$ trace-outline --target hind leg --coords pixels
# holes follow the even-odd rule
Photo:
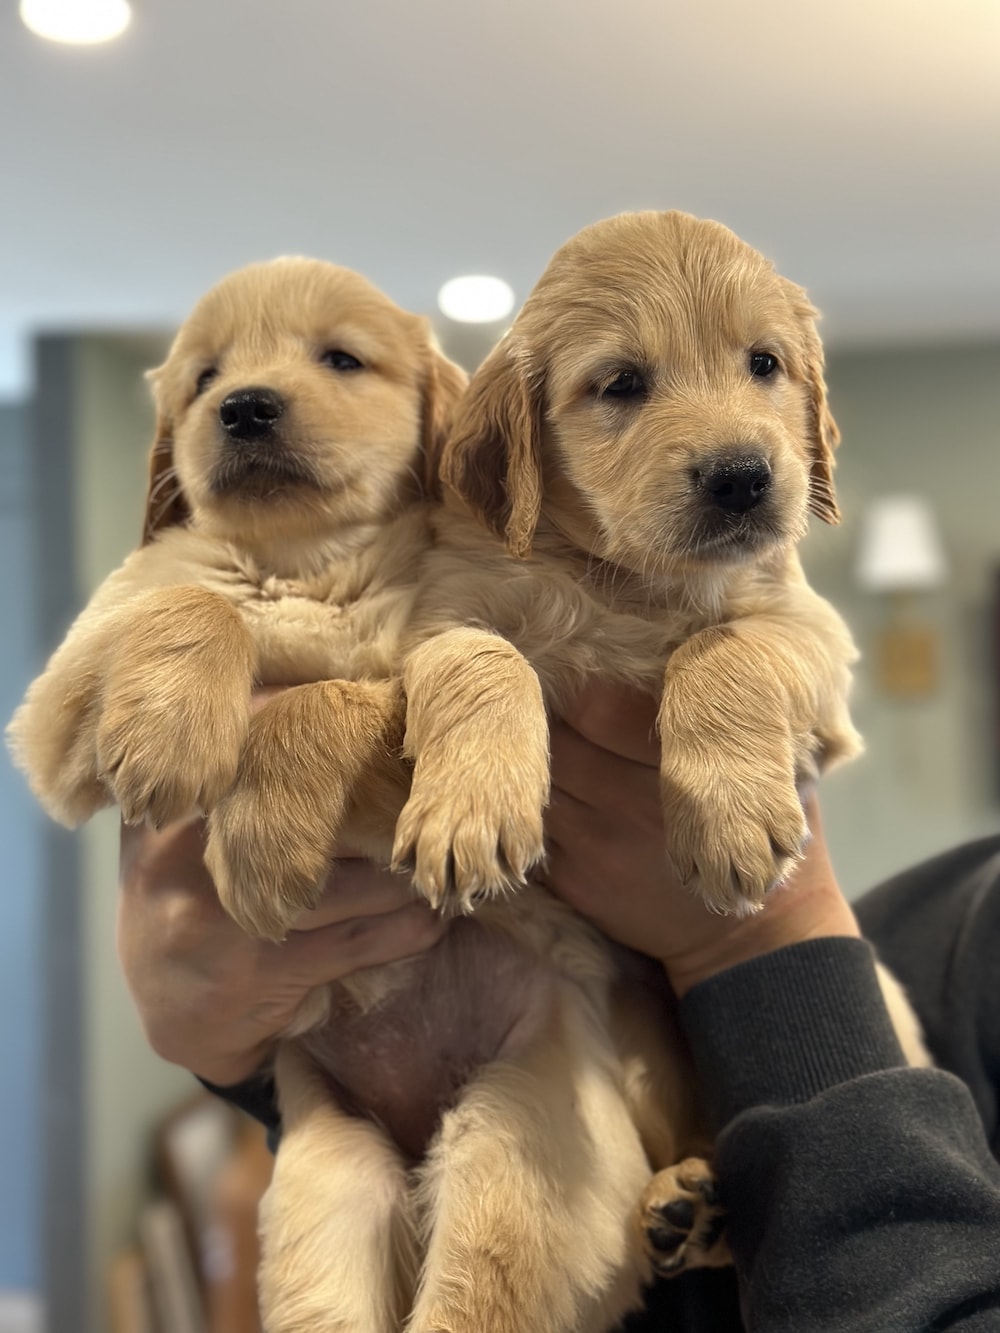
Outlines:
[[[345,1114],[334,1102],[324,1078],[295,1043],[286,1043],[279,1053],[276,1070],[284,1131],[271,1183],[260,1209],[261,1250],[260,1297],[264,1333],[398,1333],[413,1296],[417,1259],[408,1213],[407,1170],[397,1149],[373,1122]]]
[[[596,1032],[600,1019],[579,1003],[579,994],[567,986],[547,1029],[516,1053],[509,1050],[477,1076],[446,1116],[423,1173],[420,1198],[427,1249],[424,1272],[407,1333],[603,1333],[638,1301],[643,1270],[629,1221],[650,1169],[622,1096],[618,1071]]]
[[[648,1185],[641,1201],[638,1220],[644,1250],[655,1272],[661,1276],[673,1276],[688,1268],[727,1266],[733,1262],[724,1235],[725,1213],[719,1203],[717,1181],[710,1165],[704,1159],[688,1158],[676,1165],[659,1172]]]

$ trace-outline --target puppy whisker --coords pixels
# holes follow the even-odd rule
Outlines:
[[[171,467],[161,472],[149,490],[147,498],[147,508],[152,531],[159,527],[161,518],[168,513],[173,505],[183,497],[183,489],[175,469]]]

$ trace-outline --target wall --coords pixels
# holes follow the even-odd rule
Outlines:
[[[40,815],[21,776],[13,768],[4,752],[0,757],[0,845],[4,853],[3,929],[0,933],[0,1066],[6,1091],[0,1103],[0,1290],[34,1291],[41,1283],[41,1179],[40,1156],[42,1013],[41,957],[42,899],[40,888]],[[0,723],[5,725],[31,677],[35,626],[34,582],[31,576],[34,520],[29,469],[29,414],[27,406],[0,403],[0,568],[6,572],[0,583],[0,622],[3,626],[3,647],[0,653]]]
[[[869,657],[857,672],[854,713],[867,742],[867,755],[825,782],[823,804],[837,868],[848,891],[858,892],[909,863],[956,842],[1000,829],[1000,796],[994,720],[1000,673],[992,658],[989,625],[992,581],[1000,556],[1000,342],[846,351],[829,356],[828,377],[833,411],[843,434],[837,476],[844,521],[840,528],[823,530],[816,521],[803,553],[813,583],[841,609]],[[924,701],[894,703],[880,694],[869,663],[881,610],[878,600],[858,589],[854,575],[861,515],[869,498],[899,492],[918,493],[932,502],[950,564],[947,586],[924,599],[924,612],[942,632],[943,668],[940,690]]]
[[[83,946],[87,1043],[85,1192],[88,1216],[89,1269],[92,1300],[100,1301],[99,1289],[110,1255],[130,1237],[146,1178],[151,1129],[165,1109],[195,1091],[192,1077],[154,1057],[147,1046],[120,974],[115,946],[118,860],[118,816],[107,810],[82,830],[84,923]],[[154,433],[150,397],[141,375],[150,363],[146,350],[133,350],[125,340],[93,336],[75,340],[77,478],[76,494],[78,579],[81,605],[101,580],[138,543],[146,486],[147,454]]]
[[[102,1333],[108,1326],[102,1300],[108,1261],[116,1249],[131,1239],[138,1203],[146,1184],[151,1130],[165,1110],[194,1091],[191,1076],[160,1061],[147,1046],[120,974],[115,945],[117,892],[118,820],[109,810],[71,836],[45,822],[43,836],[47,1017],[45,1037],[45,1288],[49,1333]],[[47,337],[38,340],[35,456],[39,521],[41,525],[38,666],[62,637],[71,620],[103,577],[135,546],[140,529],[153,416],[141,372],[159,352],[117,337]]]

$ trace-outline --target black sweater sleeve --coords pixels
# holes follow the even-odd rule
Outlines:
[[[937,1329],[1000,1330],[1000,1169],[989,1148],[980,1116],[967,1087],[946,1070],[906,1068],[878,990],[870,947],[861,941],[826,939],[796,945],[741,965],[693,989],[681,1004],[681,1015],[718,1133],[716,1157],[747,1327],[755,1333],[922,1333]]]
[[[912,996],[940,1069],[906,1068],[877,987],[870,948],[857,940],[819,940],[778,951],[720,975],[689,992],[679,1009],[718,1132],[717,1159],[747,1329],[754,1333],[929,1333],[946,1329],[1000,1333],[1000,1171],[996,1160],[1000,1079],[1000,838],[961,849],[899,877],[858,904],[863,929]],[[657,1285],[645,1314],[627,1322],[636,1333],[729,1333],[740,1325],[728,1270],[713,1270]],[[214,1089],[276,1129],[272,1084],[263,1077],[234,1089]]]

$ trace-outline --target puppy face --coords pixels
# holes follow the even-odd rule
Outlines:
[[[356,273],[317,260],[283,259],[248,267],[229,276],[204,297],[178,333],[165,365],[151,373],[158,412],[147,519],[147,539],[167,522],[186,521],[223,538],[319,539],[382,520],[416,493],[464,384],[464,374],[435,349],[426,321],[403,311]]]
[[[624,215],[586,229],[558,252],[509,333],[474,378],[444,460],[445,477],[515,550],[526,553],[541,509],[586,551],[643,574],[675,572],[693,566],[732,563],[799,539],[811,508],[830,522],[837,518],[830,471],[837,430],[826,408],[821,349],[806,296],[726,228],[676,213]]]

